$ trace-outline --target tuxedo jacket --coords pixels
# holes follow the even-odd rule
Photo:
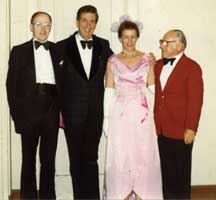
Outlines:
[[[76,31],[73,35],[57,43],[59,51],[63,58],[64,62],[62,70],[61,99],[62,111],[64,120],[66,125],[69,123],[71,125],[79,125],[85,121],[88,115],[93,117],[95,123],[102,124],[103,116],[103,107],[104,85],[104,77],[106,66],[107,61],[109,57],[113,54],[109,46],[109,42],[106,40],[93,35],[93,42],[92,59],[90,72],[90,76],[88,79],[85,71],[78,48],[75,37]]]
[[[17,133],[22,133],[27,131],[31,129],[31,124],[30,122],[33,117],[33,101],[36,84],[36,75],[35,66],[33,40],[27,42],[17,46],[13,47],[10,53],[9,62],[9,68],[6,82],[7,94],[10,111],[10,113],[15,124],[15,128]],[[54,43],[50,42],[50,53],[54,71],[55,79],[58,92],[59,88],[59,82],[57,74],[58,74],[58,66],[59,62],[55,45]]]
[[[163,90],[161,89],[160,76],[161,72],[163,68],[163,63],[162,59],[156,62],[155,69],[155,98],[154,115],[157,133],[162,134],[166,137],[177,139],[183,139],[185,129],[191,129],[196,132],[197,130],[203,102],[203,87],[202,72],[200,66],[194,61],[187,57],[183,54],[170,75],[165,86]]]

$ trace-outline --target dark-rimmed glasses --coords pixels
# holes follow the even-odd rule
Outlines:
[[[164,45],[167,46],[171,43],[173,43],[177,41],[177,40],[168,41],[166,40],[160,39],[159,41],[160,45]]]

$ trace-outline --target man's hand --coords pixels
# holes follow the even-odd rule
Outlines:
[[[184,133],[184,140],[185,144],[190,144],[194,142],[195,138],[195,132],[194,131],[190,129],[186,129]]]

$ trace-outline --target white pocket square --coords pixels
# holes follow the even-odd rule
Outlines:
[[[59,63],[59,65],[63,65],[64,61],[62,59]]]

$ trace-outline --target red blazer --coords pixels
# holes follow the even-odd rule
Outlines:
[[[184,55],[183,55],[178,62],[169,77],[163,91],[161,90],[160,75],[163,67],[163,63],[162,59],[157,61],[155,67],[155,98],[154,115],[156,127],[157,134],[162,134],[166,137],[177,139],[183,139],[185,129],[193,129],[196,133],[198,125],[201,112],[201,108],[203,103],[203,87],[202,72],[200,66],[194,61]]]

